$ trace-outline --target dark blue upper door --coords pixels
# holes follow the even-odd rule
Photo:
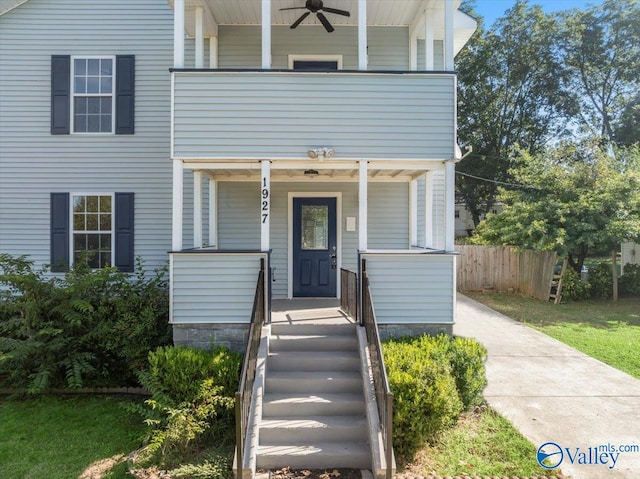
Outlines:
[[[294,198],[293,209],[293,297],[336,297],[337,265],[337,249],[336,198]]]

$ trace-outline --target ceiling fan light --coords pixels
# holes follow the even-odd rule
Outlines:
[[[310,178],[314,178],[318,176],[319,174],[319,172],[317,170],[313,169],[309,169],[304,171],[304,175]]]

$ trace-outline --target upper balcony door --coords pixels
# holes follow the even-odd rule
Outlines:
[[[294,54],[288,56],[289,69],[299,71],[337,71],[342,69],[342,55],[292,55]]]

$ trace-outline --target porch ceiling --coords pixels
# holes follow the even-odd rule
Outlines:
[[[307,170],[293,169],[271,169],[271,182],[292,182],[296,181],[307,182],[358,182],[358,168],[350,169],[335,169],[311,167]],[[409,169],[377,169],[373,168],[368,171],[368,180],[373,182],[410,181],[425,174],[427,170]],[[204,173],[220,181],[260,181],[261,173],[259,169],[202,169]],[[318,174],[309,174],[310,171]]]
[[[185,23],[187,32],[192,38],[195,34],[195,18],[194,11],[196,6],[202,6],[204,11],[204,36],[217,36],[217,26],[222,25],[261,25],[261,0],[185,0]],[[367,0],[367,25],[372,26],[406,26],[420,38],[424,38],[424,11],[429,10],[436,19],[444,15],[444,0]],[[305,0],[272,0],[271,7],[272,25],[290,25],[304,12],[300,10],[281,11],[282,8],[300,7],[305,5]],[[358,0],[325,0],[326,6],[346,10],[352,13],[350,17],[331,14],[326,15],[334,26],[357,26],[358,19],[357,10]],[[454,18],[455,38],[454,42],[456,53],[463,47],[475,30],[476,26],[475,20],[463,13],[456,10]],[[321,25],[315,15],[310,15],[300,27],[311,25]],[[433,38],[440,39],[444,38],[443,28],[438,28],[439,22],[437,22]],[[459,7],[462,0],[454,0],[455,8]],[[173,0],[167,0],[173,9]]]

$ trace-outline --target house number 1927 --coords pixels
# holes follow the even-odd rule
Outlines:
[[[266,223],[269,216],[269,212],[270,194],[269,186],[266,178],[262,178],[261,203],[261,210],[262,224]]]

